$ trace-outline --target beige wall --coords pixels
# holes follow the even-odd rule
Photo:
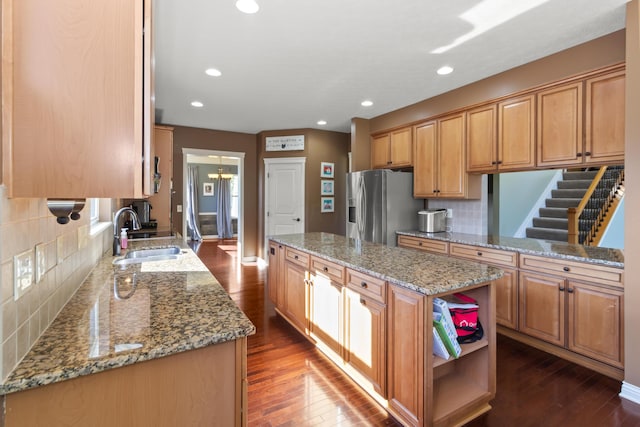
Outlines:
[[[108,226],[96,235],[89,234],[89,207],[85,206],[78,221],[71,221],[65,225],[58,224],[55,217],[49,212],[45,199],[7,199],[5,187],[0,185],[0,260],[1,264],[0,287],[0,311],[2,318],[1,340],[2,344],[1,359],[1,376],[3,380],[24,356],[39,336],[51,323],[62,308],[79,287],[101,256],[107,251],[111,250],[112,227]],[[13,256],[44,243],[46,258],[46,273],[40,282],[33,284],[16,302],[14,298]]]
[[[176,204],[182,204],[184,183],[183,178],[183,148],[237,152],[245,153],[244,162],[244,243],[245,245],[243,257],[251,257],[257,255],[257,231],[258,227],[257,204],[258,200],[257,179],[257,135],[243,133],[222,131],[179,126],[174,126],[173,139],[173,188],[175,192],[172,202],[173,226],[175,231],[182,232],[183,214],[176,210]]]
[[[290,130],[265,131],[259,134],[259,159],[258,163],[259,207],[259,240],[264,241],[264,158],[301,157],[306,157],[305,172],[305,232],[320,231],[330,232],[344,235],[346,230],[346,174],[348,166],[348,154],[350,146],[350,135],[345,133],[324,131],[311,129],[296,129]],[[320,168],[321,162],[329,162],[334,163],[334,213],[320,213]],[[305,149],[300,151],[286,151],[268,152],[264,150],[266,137],[275,136],[288,136],[291,135],[305,135]],[[260,256],[264,259],[262,246],[259,250]]]
[[[640,92],[640,4],[638,0],[634,0],[627,4],[626,77],[626,110],[625,179],[626,183],[625,210],[630,213],[625,216],[625,355],[625,381],[640,388],[640,335],[637,328],[640,323],[640,311],[638,307],[640,303],[640,265],[635,263],[640,257],[640,242],[637,238],[640,234],[640,225],[634,213],[640,209],[640,135],[640,100],[639,96]],[[637,170],[634,165],[639,165]]]

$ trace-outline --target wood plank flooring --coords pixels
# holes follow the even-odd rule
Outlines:
[[[369,397],[274,311],[273,305],[266,297],[266,270],[255,266],[240,265],[236,262],[235,241],[226,240],[221,242],[207,241],[191,245],[200,258],[256,326],[258,333],[248,338],[248,395],[249,403],[248,426],[253,427],[300,426],[398,426],[401,425]],[[497,345],[497,392],[490,412],[469,423],[467,427],[536,427],[540,426],[619,427],[640,426],[640,405],[619,398],[620,383],[612,379],[499,335]]]

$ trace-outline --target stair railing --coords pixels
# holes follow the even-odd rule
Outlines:
[[[572,207],[568,208],[568,243],[579,243],[579,219],[581,215],[603,176],[606,171],[607,166],[601,167],[591,183],[585,194],[577,207]]]
[[[577,208],[568,208],[568,242],[589,245],[597,242],[602,233],[600,225],[605,223],[607,219],[611,216],[608,212],[609,208],[617,201],[617,193],[624,179],[624,170],[622,169],[616,178],[613,184],[607,182],[612,178],[610,173],[606,174],[608,167],[601,167],[581,201]],[[603,182],[605,177],[608,178]],[[580,218],[584,216],[588,218]]]

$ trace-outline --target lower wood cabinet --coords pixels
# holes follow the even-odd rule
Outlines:
[[[601,286],[534,272],[520,271],[520,331],[529,335],[613,366],[623,368],[623,290],[606,288]]]
[[[282,312],[290,321],[293,325],[303,333],[306,333],[308,326],[308,312],[307,308],[308,282],[309,274],[308,269],[286,260],[284,268],[284,294]]]
[[[342,357],[343,350],[344,320],[343,297],[344,287],[344,268],[334,263],[323,260],[316,257],[311,257],[311,271],[309,281],[309,332],[312,337],[326,346],[338,356]]]

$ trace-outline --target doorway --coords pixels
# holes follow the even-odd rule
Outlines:
[[[264,158],[265,168],[265,216],[264,220],[265,228],[265,254],[268,247],[267,236],[284,234],[301,233],[305,232],[305,171],[306,157],[292,157],[288,158]]]
[[[198,212],[193,212],[202,240],[218,240],[217,220],[218,210],[217,205],[216,188],[217,181],[223,178],[230,180],[231,196],[230,210],[224,213],[230,214],[233,233],[233,237],[237,240],[237,261],[244,261],[244,159],[245,153],[224,151],[183,148],[183,205],[186,209],[190,204],[187,200],[189,180],[188,176],[190,167],[195,167],[197,171],[197,176],[194,195],[198,202],[193,204]],[[182,232],[186,239],[190,239],[187,220],[189,213],[185,212],[182,223]]]

